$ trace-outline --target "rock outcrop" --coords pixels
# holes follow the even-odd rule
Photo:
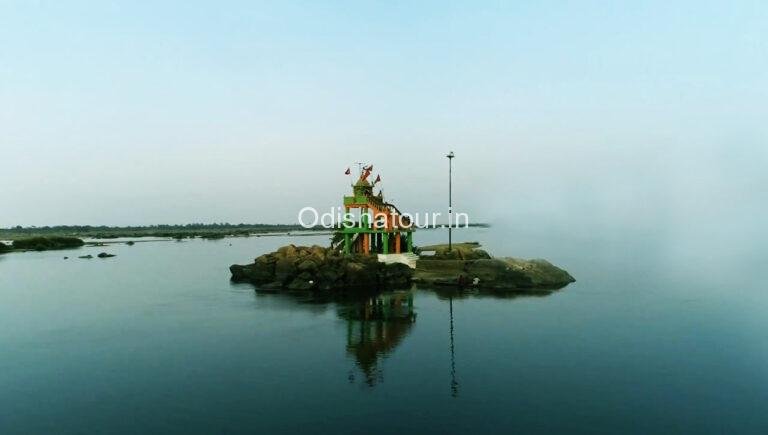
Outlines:
[[[536,289],[549,290],[561,288],[576,280],[567,272],[542,259],[526,260],[514,258],[495,258],[471,260],[437,259],[423,259],[418,261],[413,281],[419,284],[428,285],[474,287],[492,290],[531,290]]]
[[[493,258],[485,251],[478,249],[479,244],[465,243],[456,245],[449,251],[443,245],[421,248],[434,254],[419,256],[415,270],[404,264],[379,262],[376,255],[345,255],[328,248],[317,246],[308,247],[291,245],[280,247],[277,251],[257,257],[251,265],[231,265],[232,280],[250,282],[265,290],[339,291],[353,289],[375,290],[408,288],[413,283],[423,287],[447,286],[476,288],[482,290],[510,292],[523,292],[558,289],[576,281],[569,273],[545,260],[526,260],[515,258]]]
[[[447,244],[421,247],[421,251],[425,254],[429,251],[430,255],[422,255],[417,263],[413,282],[425,286],[448,286],[471,287],[487,290],[511,291],[550,290],[561,288],[576,281],[569,273],[542,259],[527,260],[516,258],[493,258],[485,251],[478,248],[482,245],[476,242],[454,243],[449,251]]]
[[[413,270],[402,264],[386,264],[378,262],[376,256],[352,255],[344,255],[331,249],[318,246],[301,246],[289,245],[279,248],[277,251],[257,257],[251,265],[231,265],[232,280],[250,282],[265,290],[308,290],[327,291],[357,289],[371,290],[409,287]]]

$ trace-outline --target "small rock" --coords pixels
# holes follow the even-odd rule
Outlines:
[[[117,255],[106,253],[107,252],[102,252],[97,255],[100,258],[105,258],[114,257]]]
[[[89,254],[87,255],[80,256],[77,258],[86,259],[92,259],[93,257],[93,256]]]

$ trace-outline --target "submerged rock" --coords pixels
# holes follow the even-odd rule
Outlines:
[[[93,256],[89,254],[87,255],[80,256],[77,258],[86,259],[92,259],[93,257]]]
[[[413,270],[402,264],[386,264],[378,262],[377,256],[345,255],[328,248],[317,246],[301,246],[289,245],[279,248],[277,251],[257,257],[251,265],[231,265],[232,280],[250,282],[263,289],[274,290],[329,291],[353,289],[365,289],[400,288],[409,286]]]

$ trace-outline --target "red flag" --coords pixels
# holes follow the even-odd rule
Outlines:
[[[351,173],[351,172],[350,168],[347,168],[345,172],[345,175],[350,175]]]
[[[377,175],[377,177],[375,181],[374,180],[374,184],[375,184],[381,181],[381,179],[380,175]]]

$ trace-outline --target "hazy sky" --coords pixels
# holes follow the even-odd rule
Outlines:
[[[446,207],[447,151],[455,150],[455,205],[476,220],[565,227],[585,233],[621,227],[654,229],[673,222],[680,231],[722,219],[729,226],[753,225],[765,219],[768,151],[768,2],[749,2],[431,2],[146,2],[0,1],[0,226],[71,224],[140,224],[202,222],[295,222],[297,210],[309,204],[323,209],[338,205],[349,184],[343,170],[359,161],[373,163],[383,179],[384,192],[403,210],[421,212]]]

